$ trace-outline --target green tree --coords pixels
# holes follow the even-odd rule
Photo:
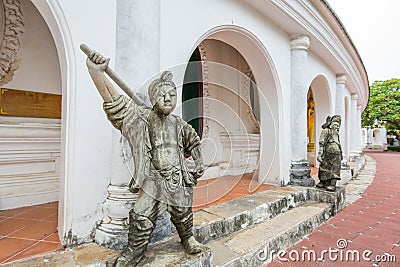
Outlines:
[[[362,123],[363,127],[368,126],[373,126],[375,119],[379,122],[386,123],[386,127],[389,132],[393,132],[400,135],[400,79],[394,78],[389,80],[383,81],[375,81],[370,87],[370,95],[369,102],[366,108],[362,114]]]

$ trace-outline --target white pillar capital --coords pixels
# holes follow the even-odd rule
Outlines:
[[[308,50],[308,49],[310,46],[310,40],[308,36],[303,34],[292,34],[291,37],[290,45],[292,50]]]
[[[354,100],[358,100],[359,97],[357,93],[353,93],[352,95],[351,93],[351,99]]]
[[[344,85],[346,83],[347,77],[345,74],[339,74],[337,75],[336,76],[336,83],[338,84],[342,84]]]

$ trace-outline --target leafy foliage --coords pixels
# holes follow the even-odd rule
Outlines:
[[[400,152],[400,146],[388,146],[387,148],[389,151],[393,151]]]
[[[388,133],[392,132],[400,135],[400,79],[394,78],[389,80],[383,81],[375,81],[370,87],[370,97],[369,102],[366,108],[362,114],[362,123],[363,127],[370,126],[374,125],[375,119],[379,122],[386,123],[386,126]]]

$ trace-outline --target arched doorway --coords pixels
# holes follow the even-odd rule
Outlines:
[[[191,62],[195,53],[199,50],[201,62],[197,68],[201,68],[203,92],[202,101],[203,123],[202,146],[208,155],[203,155],[209,174],[206,178],[220,177],[226,175],[234,176],[238,174],[249,173],[257,174],[251,177],[258,185],[262,183],[283,184],[283,181],[273,181],[280,176],[274,176],[275,172],[279,173],[279,164],[273,164],[274,159],[279,163],[276,138],[278,127],[277,111],[278,106],[276,87],[274,78],[268,80],[269,85],[260,89],[259,84],[266,84],[266,78],[274,77],[271,72],[265,76],[265,68],[255,64],[256,59],[267,60],[264,53],[262,58],[250,48],[255,45],[254,41],[250,41],[248,33],[238,32],[236,28],[234,31],[215,31],[202,40],[194,49],[191,56]],[[267,161],[262,163],[262,171],[259,173],[261,148],[270,148],[270,154],[264,150]],[[271,139],[261,142],[261,127],[263,119],[268,130],[263,133]],[[222,197],[228,192],[220,192],[212,201]],[[256,79],[262,73],[264,77],[260,78],[261,82]],[[240,47],[247,42],[248,48]],[[266,95],[264,90],[273,90]],[[259,43],[257,49],[260,54]],[[249,51],[253,53],[246,56]],[[242,42],[237,41],[242,38]]]
[[[319,149],[319,137],[322,129],[320,128],[325,121],[327,116],[331,114],[331,103],[330,99],[331,99],[330,91],[328,81],[325,76],[321,75],[317,75],[311,82],[307,96],[308,101],[307,120],[307,134],[309,142],[307,146],[308,154],[308,159],[310,166],[318,167],[318,163],[316,159],[317,154]]]
[[[71,80],[67,78],[66,58],[60,55],[65,55],[62,42],[59,26],[60,18],[56,19],[52,7],[55,1],[7,1],[7,8],[12,8],[12,12],[7,14],[17,15],[19,26],[23,28],[23,36],[19,41],[19,64],[16,71],[11,79],[2,85],[2,103],[14,103],[10,108],[6,105],[0,121],[12,126],[13,129],[0,130],[3,134],[7,134],[15,141],[13,146],[9,150],[12,157],[8,162],[10,166],[9,170],[10,186],[18,188],[7,194],[0,194],[8,199],[1,202],[0,208],[24,207],[25,212],[20,213],[20,220],[29,219],[23,222],[25,229],[15,229],[15,235],[18,231],[18,238],[36,240],[35,245],[25,248],[19,247],[28,253],[42,253],[57,249],[61,247],[58,236],[62,240],[64,225],[64,214],[58,216],[58,210],[64,210],[58,204],[60,197],[64,195],[62,183],[63,159],[65,136],[62,132],[63,117],[65,118],[66,89]],[[56,243],[49,247],[43,247],[49,237]],[[21,28],[15,28],[11,32],[8,28],[8,34],[21,33]],[[40,230],[40,234],[29,230],[30,226]],[[11,261],[16,258],[10,257]],[[15,40],[16,36],[10,38]]]
[[[203,80],[201,58],[199,48],[196,48],[189,60],[189,62],[185,72],[185,74],[182,92],[182,113],[183,119],[193,126],[200,138],[202,137],[203,129]]]
[[[72,40],[66,19],[60,6],[57,2],[49,0],[43,1],[32,0],[32,2],[39,12],[45,21],[53,39],[56,48],[61,76],[62,113],[61,114],[61,144],[59,166],[59,175],[60,179],[59,184],[59,189],[58,222],[57,226],[59,238],[64,246],[65,244],[68,230],[71,229],[72,221],[72,206],[69,198],[72,194],[73,190],[72,177],[68,176],[74,171],[74,148],[75,144],[72,136],[74,131],[75,105],[75,90],[75,53]]]
[[[58,201],[59,193],[59,162],[61,151],[61,72],[56,47],[49,29],[40,13],[30,1],[26,1],[20,4],[17,2],[4,4],[5,18],[5,34],[0,36],[8,39],[2,43],[13,43],[14,48],[2,46],[1,55],[5,55],[14,49],[15,54],[11,58],[19,59],[14,62],[10,62],[11,66],[6,67],[16,71],[7,76],[2,77],[0,84],[2,88],[0,96],[1,109],[0,116],[1,138],[12,140],[12,147],[4,146],[0,148],[6,157],[0,160],[0,167],[3,171],[0,175],[8,175],[8,186],[3,186],[4,179],[0,179],[0,209],[6,209]],[[4,57],[1,62],[4,64]]]

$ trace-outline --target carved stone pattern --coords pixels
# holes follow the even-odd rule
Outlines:
[[[251,78],[249,77],[252,77],[252,72],[250,68],[247,68],[245,72],[246,78],[245,76],[244,83],[244,90],[242,90],[243,94],[241,97],[245,102],[246,104],[247,113],[252,124],[255,130],[258,131],[259,129],[259,124],[258,120],[255,115],[251,105],[250,94],[250,82],[252,82]]]
[[[4,31],[3,36],[0,47],[0,86],[11,81],[15,70],[18,68],[20,60],[17,59],[17,57],[20,45],[20,40],[24,32],[23,16],[20,8],[21,4],[19,0],[3,0],[4,13],[5,19]]]
[[[208,66],[206,54],[206,48],[204,44],[200,43],[198,47],[201,57],[202,70],[203,88],[203,139],[206,139],[208,136],[210,128],[209,124],[210,112],[210,95],[209,91],[208,74]]]

